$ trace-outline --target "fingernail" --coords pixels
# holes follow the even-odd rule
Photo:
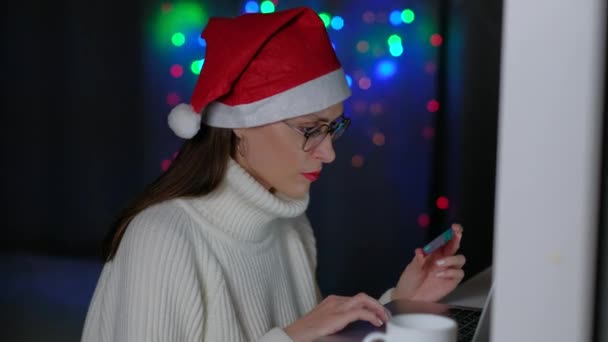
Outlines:
[[[436,263],[436,265],[441,266],[445,264],[447,262],[444,260],[438,260]]]
[[[378,319],[378,325],[381,326],[385,323],[382,322],[382,320]]]
[[[445,274],[446,273],[442,271],[435,274],[437,275],[435,276],[439,277],[443,277]]]

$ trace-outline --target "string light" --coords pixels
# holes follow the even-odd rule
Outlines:
[[[341,30],[344,26],[344,20],[343,18],[339,16],[336,16],[331,19],[331,27],[335,30]]]
[[[437,34],[433,34],[430,39],[430,42],[432,46],[437,47],[441,45],[443,41],[443,39],[441,35]]]
[[[347,74],[345,74],[345,76],[347,83],[349,87],[352,87],[352,83],[353,81],[351,76]]]
[[[410,9],[404,9],[401,14],[401,19],[404,23],[409,24],[410,24],[414,21],[415,17],[415,13]]]
[[[433,113],[438,111],[440,107],[440,105],[438,101],[436,100],[430,100],[427,104],[427,109],[428,111]]]
[[[260,8],[257,2],[255,1],[248,1],[245,5],[245,12],[248,13],[258,13],[260,10]]]
[[[369,43],[366,41],[362,40],[358,42],[356,46],[358,52],[359,51],[360,53],[364,53],[368,52],[369,48]]]
[[[367,77],[363,77],[359,80],[358,84],[360,89],[364,90],[368,90],[371,86],[371,80]]]
[[[191,70],[193,74],[198,75],[199,75],[205,60],[206,59],[202,59],[200,60],[196,60],[191,63]]]
[[[402,24],[402,12],[398,10],[395,10],[391,12],[389,16],[389,22],[394,26],[398,26]]]
[[[275,6],[273,2],[268,0],[264,1],[263,1],[260,6],[260,12],[263,13],[273,13],[275,10]]]
[[[356,168],[360,168],[363,166],[364,162],[364,157],[360,155],[354,155],[351,160],[351,165]]]
[[[174,65],[170,67],[170,73],[174,78],[178,78],[182,76],[183,74],[183,68],[181,65],[177,64]]]
[[[447,197],[441,196],[436,201],[436,207],[442,210],[446,210],[449,206],[449,201]]]
[[[327,13],[320,13],[319,16],[323,22],[326,28],[331,24],[331,16]]]
[[[389,47],[390,54],[395,57],[398,57],[402,55],[404,51],[403,46],[399,44],[394,44]]]
[[[423,228],[425,228],[429,226],[430,224],[430,219],[429,215],[425,214],[420,214],[418,217],[418,225]]]
[[[171,40],[174,46],[181,47],[185,42],[185,37],[183,33],[179,32],[172,34]]]

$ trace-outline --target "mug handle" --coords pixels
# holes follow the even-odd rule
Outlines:
[[[376,340],[387,341],[386,338],[386,334],[378,332],[373,332],[369,334],[364,338],[363,342],[372,342]]]

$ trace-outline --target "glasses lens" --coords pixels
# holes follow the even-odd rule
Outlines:
[[[350,121],[347,117],[345,119],[338,123],[332,135],[332,140],[335,141],[340,138],[350,125]]]
[[[324,125],[317,127],[319,128],[312,132],[311,131],[305,143],[304,148],[305,151],[309,151],[315,148],[322,143],[326,136],[327,136],[329,130],[329,126]]]

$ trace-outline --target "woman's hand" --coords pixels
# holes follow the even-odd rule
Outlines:
[[[353,297],[329,296],[311,311],[301,318],[285,328],[285,332],[296,342],[310,341],[338,332],[351,322],[359,320],[364,320],[369,322],[376,326],[382,326],[388,319],[388,311],[378,301],[363,293],[361,293]]]
[[[406,268],[402,274],[396,287],[393,293],[393,299],[402,298],[413,300],[433,302],[438,301],[454,290],[464,277],[464,272],[462,268],[466,261],[464,255],[455,255],[459,248],[462,237],[463,228],[458,224],[453,224],[454,238],[441,248],[426,257],[421,249],[416,249],[414,259]]]

